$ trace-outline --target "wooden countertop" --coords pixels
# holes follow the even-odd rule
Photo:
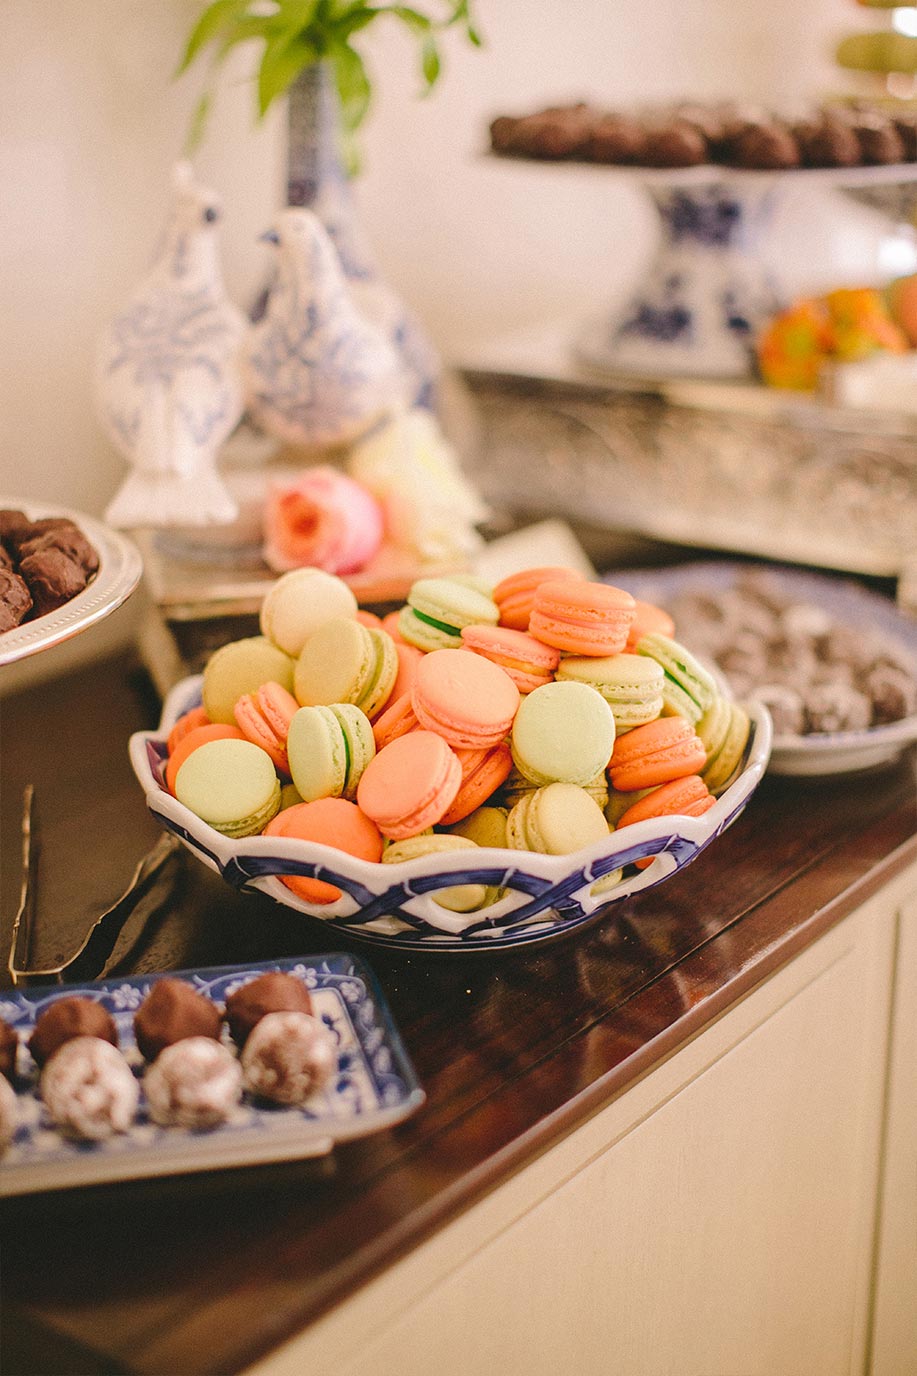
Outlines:
[[[914,751],[890,768],[854,778],[816,781],[766,779],[737,823],[685,870],[646,895],[622,901],[577,934],[515,953],[449,956],[391,953],[352,942],[378,975],[428,1098],[422,1110],[396,1129],[342,1146],[328,1159],[68,1191],[4,1201],[0,1209],[2,1320],[0,1366],[15,1373],[230,1373],[240,1370],[296,1332],[566,1133],[917,857],[917,793]],[[51,958],[74,944],[88,917],[116,896],[156,832],[131,773],[126,748],[130,731],[155,724],[159,710],[146,676],[124,655],[0,703],[3,768],[0,891],[0,941],[6,953],[18,894],[19,819],[23,784],[34,782],[42,843],[38,885],[39,939],[32,958]],[[168,902],[139,930],[153,903],[144,904],[121,936],[109,973],[173,969],[346,949],[350,943],[259,895],[240,896],[187,856]]]

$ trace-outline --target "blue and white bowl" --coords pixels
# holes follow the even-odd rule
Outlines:
[[[338,930],[387,947],[455,952],[483,949],[494,950],[533,943],[580,927],[604,906],[655,886],[690,862],[741,813],[764,773],[771,747],[771,723],[766,708],[752,703],[748,709],[752,724],[743,770],[707,813],[698,818],[670,817],[634,824],[576,853],[560,856],[505,849],[479,849],[429,855],[397,864],[367,863],[328,846],[273,836],[256,836],[233,840],[220,834],[168,793],[163,783],[168,733],[177,718],[201,700],[201,677],[185,679],[167,696],[159,731],[134,733],[130,742],[131,761],[152,813],[206,864],[237,889],[259,891]],[[435,902],[437,890],[474,883],[506,891],[499,901],[479,911],[456,913]],[[334,904],[306,904],[279,880],[281,874],[315,877],[338,886],[343,894]],[[623,869],[621,881],[609,885],[606,877]],[[652,856],[652,863],[641,870],[634,862]]]

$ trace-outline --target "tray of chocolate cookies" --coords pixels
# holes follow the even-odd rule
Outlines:
[[[44,650],[85,630],[118,608],[132,594],[142,574],[142,561],[136,548],[127,537],[89,516],[66,508],[51,508],[0,497],[0,667]]]

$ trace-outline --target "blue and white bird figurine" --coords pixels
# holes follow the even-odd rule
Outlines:
[[[219,261],[217,235],[220,207],[216,195],[195,183],[190,165],[184,161],[174,168],[172,209],[151,268],[100,341],[97,363],[96,397],[99,416],[110,437],[132,469],[106,511],[107,522],[118,527],[197,527],[234,521],[239,511],[216,469],[219,448],[237,424],[245,407],[240,357],[250,323],[226,295]]]
[[[315,214],[301,207],[282,210],[273,229],[265,236],[278,247],[278,268],[263,317],[252,329],[246,353],[246,397],[249,417],[267,432],[296,449],[318,452],[353,442],[377,423],[403,408],[406,400],[405,376],[399,358],[384,332],[362,314],[355,304],[331,238]]]

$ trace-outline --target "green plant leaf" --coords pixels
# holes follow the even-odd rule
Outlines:
[[[280,22],[281,27],[292,34],[303,34],[314,21],[319,5],[319,0],[276,0],[279,6],[276,17]]]
[[[286,93],[292,83],[307,66],[317,61],[320,55],[314,44],[301,37],[291,37],[287,34],[268,40],[260,64],[258,76],[258,113],[263,117],[274,100]]]
[[[249,0],[212,0],[200,16],[191,33],[181,62],[177,70],[177,74],[183,73],[207,45],[214,41],[231,22],[242,15]]]
[[[346,42],[335,43],[331,55],[334,66],[336,83],[341,103],[344,128],[351,133],[361,124],[367,113],[371,97],[371,84],[362,58],[358,52]]]
[[[212,103],[212,95],[209,89],[203,92],[194,109],[185,144],[185,151],[190,157],[200,146]]]
[[[424,40],[422,46],[422,71],[428,90],[432,88],[440,75],[441,67],[441,62],[438,50],[434,39],[429,34]]]

